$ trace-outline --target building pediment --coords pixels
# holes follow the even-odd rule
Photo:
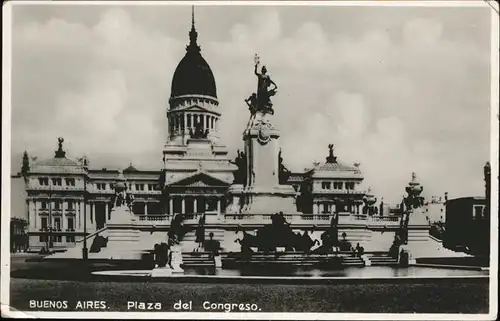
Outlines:
[[[197,171],[197,172],[181,177],[176,180],[169,182],[167,182],[167,186],[173,186],[194,187],[212,187],[230,186],[227,182],[221,180],[205,172],[201,171]]]
[[[220,115],[219,113],[211,109],[203,107],[200,106],[195,104],[196,105],[194,105],[178,108],[174,111],[192,112],[211,113],[211,114]]]

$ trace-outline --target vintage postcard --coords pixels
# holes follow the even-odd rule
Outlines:
[[[25,318],[210,319],[447,319],[494,320],[497,314],[498,208],[498,5],[492,1],[345,1],[208,1],[198,2],[12,1],[3,6],[2,187],[2,225],[1,317]]]

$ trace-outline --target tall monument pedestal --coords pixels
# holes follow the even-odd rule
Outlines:
[[[298,213],[295,202],[297,193],[291,185],[279,185],[279,146],[278,142],[279,134],[279,130],[275,128],[271,122],[273,115],[261,112],[257,112],[251,117],[246,129],[243,134],[243,139],[245,143],[245,185],[232,185],[228,193],[232,196],[232,202],[227,209],[226,213],[259,214],[273,214],[279,212],[290,214]]]

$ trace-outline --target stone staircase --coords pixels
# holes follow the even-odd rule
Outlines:
[[[253,266],[267,266],[272,265],[310,267],[333,268],[350,267],[352,266],[363,267],[365,264],[363,259],[359,257],[354,257],[349,254],[341,254],[337,255],[333,254],[326,254],[321,255],[317,254],[306,254],[299,252],[278,252],[274,253],[254,253],[250,256],[242,257],[238,254],[234,253],[222,253],[222,262],[223,268],[237,268]]]
[[[222,268],[228,268],[241,267],[243,266],[248,267],[249,265],[260,266],[272,265],[295,266],[312,266],[318,264],[320,261],[318,257],[313,255],[305,255],[301,253],[294,253],[279,252],[275,253],[254,253],[250,256],[246,257],[241,257],[238,255],[232,255],[228,253],[222,253]]]
[[[362,258],[361,258],[357,256],[343,256],[342,259],[342,265],[347,267],[354,266],[363,267],[365,264]]]
[[[213,255],[209,252],[183,252],[182,255],[182,262],[181,266],[183,269],[197,267],[215,267],[215,261]]]
[[[131,229],[108,229],[108,246],[112,243],[117,242],[121,244],[121,246],[122,246],[126,247],[128,244],[133,243],[137,243],[141,241],[141,233],[139,230]]]
[[[379,253],[381,254],[377,254],[369,255],[368,257],[370,261],[372,266],[394,266],[398,265],[398,260],[394,258],[390,257],[386,254]]]
[[[180,244],[183,252],[192,252],[198,248],[198,244],[194,241],[196,241],[196,229],[185,234]],[[223,247],[224,235],[225,231],[220,229],[213,229],[205,228],[205,241],[210,239],[209,235],[212,231],[214,234],[213,239],[220,242]],[[240,247],[237,243],[238,251]]]
[[[157,244],[161,244],[162,242],[166,243],[167,241],[167,233],[163,231],[159,232],[155,232],[151,233],[151,231],[141,231],[140,238],[141,247],[145,249],[154,249],[154,245]]]
[[[395,231],[372,231],[370,241],[364,246],[365,252],[368,251],[386,252],[389,250],[393,243],[395,236]]]
[[[353,247],[355,247],[358,243],[367,250],[371,241],[372,235],[372,231],[368,229],[339,229],[338,232],[338,239],[341,240],[343,239],[342,235],[345,231],[346,235],[346,240],[350,242]]]

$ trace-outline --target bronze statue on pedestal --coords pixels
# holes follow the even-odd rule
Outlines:
[[[239,150],[237,150],[237,155],[234,161],[229,162],[237,166],[238,168],[234,173],[234,179],[233,184],[245,184],[247,176],[246,165],[246,157],[245,153]]]
[[[254,93],[247,99],[245,101],[249,107],[250,111],[252,115],[257,112],[268,113],[272,115],[274,114],[273,105],[271,101],[270,97],[274,96],[277,92],[277,85],[270,77],[267,73],[267,69],[266,66],[262,66],[260,74],[258,71],[258,67],[260,63],[257,53],[254,58],[255,63],[254,72],[258,79],[257,92],[258,93]]]

